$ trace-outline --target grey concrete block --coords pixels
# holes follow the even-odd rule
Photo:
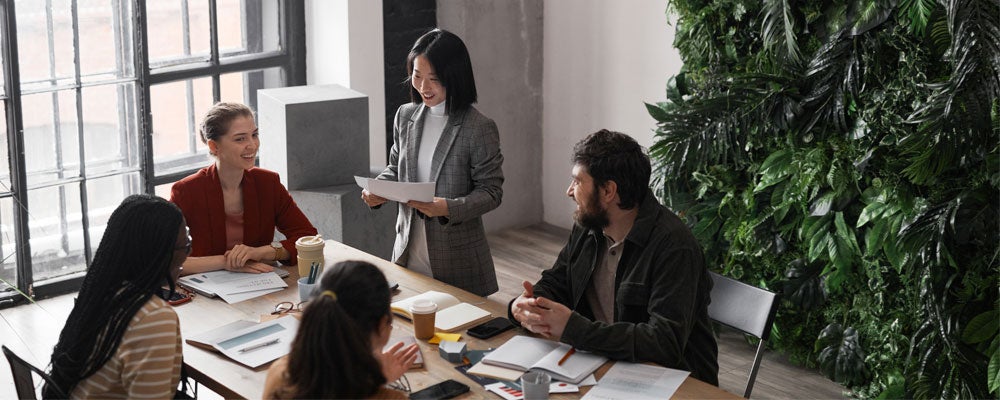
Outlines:
[[[313,85],[258,90],[258,122],[261,134],[260,167],[278,172],[289,190],[306,189],[354,183],[353,175],[367,176],[369,169],[369,151],[368,96],[339,85]]]
[[[397,212],[396,202],[389,202],[376,210],[371,210],[360,198],[361,190],[355,183],[347,185],[330,186],[319,188],[289,191],[299,207],[317,229],[325,238],[333,239],[387,260],[391,257],[395,234],[395,223]]]

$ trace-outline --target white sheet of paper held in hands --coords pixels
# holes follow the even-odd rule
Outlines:
[[[374,194],[393,201],[404,203],[413,200],[424,202],[429,202],[433,200],[436,182],[400,182],[355,176],[358,186],[369,191],[369,193]]]

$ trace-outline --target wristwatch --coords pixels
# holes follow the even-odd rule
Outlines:
[[[283,246],[281,242],[279,241],[274,241],[271,243],[271,247],[275,250],[275,254],[274,255],[273,260],[278,261],[279,259],[280,250],[282,250]]]

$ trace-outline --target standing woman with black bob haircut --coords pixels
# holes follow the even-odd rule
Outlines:
[[[377,178],[402,182],[436,182],[435,196],[431,202],[410,201],[399,206],[392,259],[395,263],[483,297],[496,292],[498,288],[492,256],[486,238],[481,216],[499,206],[502,200],[504,180],[498,130],[494,121],[480,113],[472,104],[478,100],[469,52],[462,40],[451,32],[435,29],[421,36],[412,47],[406,62],[412,102],[399,107],[394,120],[394,140],[387,167]],[[387,200],[364,190],[361,198],[373,209],[381,206]]]
[[[386,383],[398,379],[415,362],[418,349],[415,344],[403,349],[401,342],[385,353],[381,351],[388,341],[392,328],[390,305],[391,293],[383,273],[370,263],[359,261],[345,261],[334,265],[321,281],[319,291],[306,307],[289,354],[275,362],[268,371],[263,395],[265,399],[363,398],[398,399],[408,398],[404,393],[387,388]]]
[[[51,357],[51,375],[58,387],[43,387],[43,397],[102,398],[171,398],[175,395],[181,372],[182,346],[178,318],[172,307],[157,295],[165,284],[173,294],[182,265],[191,249],[184,219],[177,206],[159,197],[148,195],[132,195],[125,199],[112,214],[102,239]]]

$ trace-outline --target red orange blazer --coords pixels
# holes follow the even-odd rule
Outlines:
[[[244,208],[243,244],[256,247],[268,245],[273,241],[275,227],[287,238],[281,242],[290,255],[287,265],[295,265],[297,261],[296,240],[303,236],[316,235],[317,231],[298,207],[281,182],[277,173],[262,168],[253,168],[244,172],[242,187]],[[176,182],[172,187],[170,201],[179,206],[186,220],[192,240],[192,256],[197,257],[225,254],[226,248],[225,213],[221,184],[214,164]]]

